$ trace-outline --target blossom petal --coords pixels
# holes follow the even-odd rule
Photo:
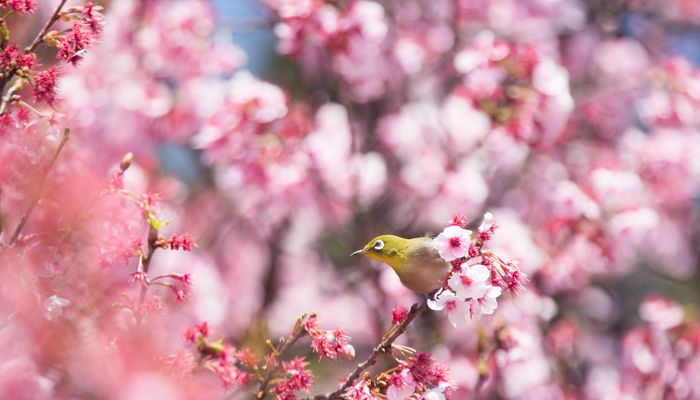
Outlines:
[[[459,307],[452,311],[447,313],[447,317],[452,326],[456,328],[463,326],[466,322],[466,315],[464,311],[463,307]]]
[[[485,266],[480,264],[476,264],[468,269],[466,272],[467,276],[474,281],[483,282],[487,280],[491,275],[489,269]]]
[[[428,306],[431,310],[440,311],[444,309],[444,303],[432,299],[428,299],[427,302]]]
[[[491,286],[487,289],[486,294],[486,296],[495,299],[501,295],[502,293],[502,288],[497,286]]]

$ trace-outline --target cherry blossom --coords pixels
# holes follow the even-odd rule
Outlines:
[[[399,307],[395,307],[392,311],[392,324],[399,324],[405,320],[408,316],[408,310],[403,306],[397,306]]]
[[[313,382],[313,376],[307,368],[307,363],[302,359],[297,357],[288,362],[283,362],[283,371],[285,372],[286,378],[277,384],[274,389],[275,394],[281,399],[290,399],[295,398],[294,392],[299,391],[308,392]]]
[[[428,306],[433,310],[440,311],[444,310],[451,324],[455,327],[462,326],[465,322],[468,309],[467,305],[454,294],[456,293],[446,290],[437,294],[435,299],[428,299]]]
[[[450,386],[443,383],[438,386],[430,389],[423,394],[422,399],[425,400],[446,400],[446,389]]]
[[[398,374],[394,374],[390,379],[390,385],[387,391],[387,399],[392,400],[396,400],[405,399],[413,395],[416,389],[416,385],[409,369],[404,369]]]
[[[644,300],[640,306],[639,313],[642,318],[647,322],[663,330],[670,329],[680,324],[683,319],[683,310],[678,304],[660,296],[649,296]]]
[[[475,299],[480,298],[486,294],[490,281],[491,273],[487,267],[481,264],[477,264],[464,268],[463,272],[459,274],[452,274],[448,281],[448,285],[455,291],[456,295],[460,300],[464,300],[472,298]]]
[[[494,220],[494,215],[490,212],[486,212],[483,217],[481,222],[478,228],[478,231],[482,233],[493,229],[495,225]]]
[[[467,256],[471,240],[470,236],[472,232],[457,226],[452,225],[445,228],[433,241],[433,242],[441,257],[448,261]]]
[[[466,236],[468,243],[468,252],[459,258],[451,260],[452,270],[446,281],[445,287],[437,293],[434,299],[428,299],[428,307],[434,310],[444,310],[453,326],[457,327],[468,319],[479,319],[484,315],[492,315],[497,307],[497,299],[502,293],[504,288],[508,289],[512,295],[516,295],[527,281],[527,276],[519,269],[516,261],[506,261],[486,248],[486,242],[493,238],[497,227],[493,222],[493,214],[487,211],[482,220],[479,233],[476,237]],[[469,232],[451,222],[442,234],[444,239],[446,230]],[[459,220],[462,226],[461,218],[454,217],[453,221]],[[477,260],[481,263],[475,263],[471,260]],[[439,236],[433,241],[439,241]]]
[[[484,315],[489,315],[493,314],[497,307],[497,303],[496,299],[502,294],[502,288],[495,286],[491,286],[486,289],[483,297],[471,299],[469,306],[469,313],[471,317],[477,319]]]
[[[37,7],[36,0],[4,0],[0,2],[0,7],[7,9],[10,9],[15,12],[21,14],[27,14],[31,13],[35,11]]]
[[[355,352],[354,348],[349,342],[350,338],[343,329],[339,328],[332,330],[323,330],[318,327],[316,317],[312,316],[304,323],[304,328],[312,339],[311,348],[318,354],[321,359],[336,359],[339,355],[351,359],[355,356]]]

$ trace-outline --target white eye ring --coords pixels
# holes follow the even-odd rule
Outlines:
[[[384,243],[382,240],[378,240],[374,243],[373,248],[373,249],[378,250],[382,250],[384,247]]]

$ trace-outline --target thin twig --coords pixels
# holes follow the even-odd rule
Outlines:
[[[7,109],[7,107],[11,102],[17,92],[21,89],[22,85],[21,80],[15,80],[15,83],[7,91],[0,100],[0,115],[4,115]],[[0,90],[5,87],[5,82],[10,79],[14,74],[14,72],[8,76],[7,80],[3,80],[3,81],[0,85]]]
[[[479,371],[478,381],[477,382],[473,391],[471,399],[474,400],[479,400],[480,396],[480,392],[486,382],[487,378],[488,380],[488,375]]]
[[[380,354],[388,352],[397,338],[404,333],[408,325],[419,315],[427,309],[427,303],[423,302],[412,306],[406,319],[394,328],[373,350],[369,357],[364,362],[360,363],[352,373],[350,373],[341,387],[330,394],[314,396],[314,400],[332,400],[341,399],[344,393],[360,376],[364,370],[375,364]]]
[[[148,242],[148,249],[145,255],[140,256],[143,268],[143,272],[148,276],[148,272],[152,258],[158,246],[157,242],[158,240],[158,230],[149,223]],[[141,286],[138,309],[137,320],[137,327],[141,327],[143,312],[142,314],[142,309],[148,287],[148,283]]]
[[[53,156],[43,171],[37,192],[25,212],[22,216],[19,223],[16,228],[7,245],[8,246],[12,246],[17,240],[28,219],[40,200],[42,196],[46,180],[48,175],[66,144],[69,138],[70,131],[66,127],[58,147]]]
[[[480,397],[480,392],[489,377],[488,355],[494,351],[491,347],[490,339],[487,336],[483,328],[479,327],[477,330],[477,347],[478,359],[476,364],[476,368],[478,372],[478,380],[471,395],[471,400],[478,400]],[[499,327],[495,336],[498,337],[500,331],[503,327]]]
[[[34,39],[30,45],[25,48],[25,53],[30,53],[34,51],[38,45],[42,42],[43,38],[48,32],[51,28],[54,23],[60,18],[60,14],[62,9],[67,1],[68,0],[61,0],[58,6],[57,6],[49,20],[46,23],[38,35]]]

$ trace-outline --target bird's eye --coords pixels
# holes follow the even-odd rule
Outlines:
[[[384,247],[384,243],[382,240],[378,240],[374,243],[373,248],[373,249],[378,250],[382,250]]]

